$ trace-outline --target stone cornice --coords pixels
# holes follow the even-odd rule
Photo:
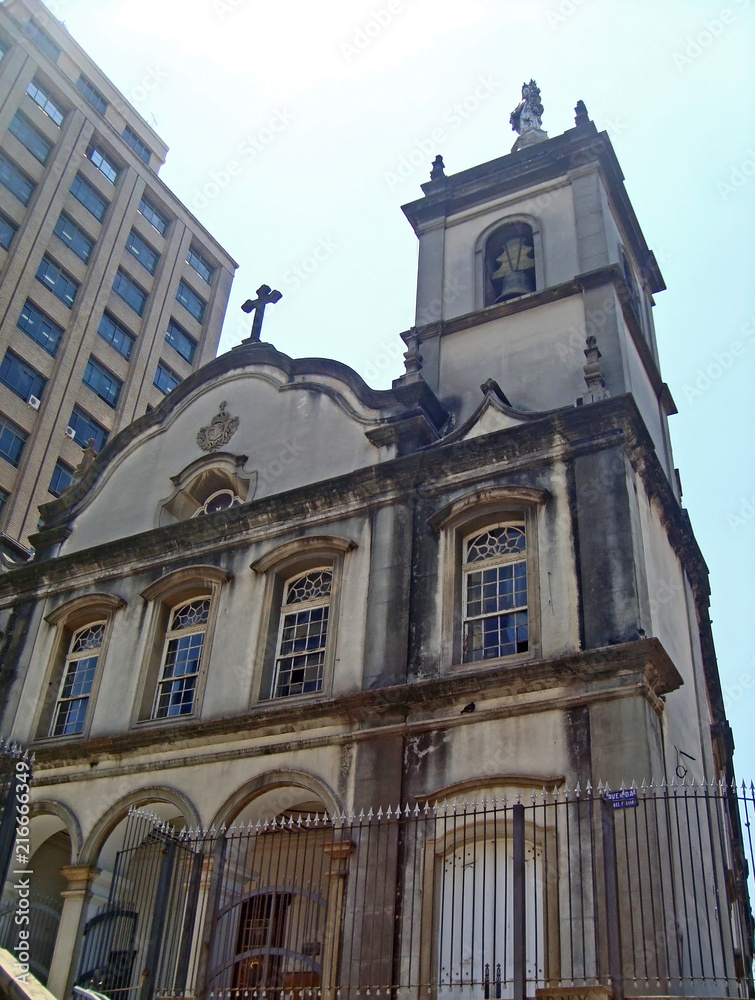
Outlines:
[[[262,702],[245,713],[221,719],[172,724],[87,740],[35,743],[35,788],[54,783],[105,777],[137,771],[170,769],[195,762],[274,754],[283,750],[375,737],[376,730],[405,730],[414,733],[544,710],[544,703],[561,706],[628,696],[645,696],[657,712],[663,711],[663,696],[681,686],[682,678],[657,638],[568,654],[535,662],[453,671],[441,677],[361,692],[329,700],[313,698],[304,713],[300,702],[293,706],[284,701]],[[481,707],[472,717],[460,715],[460,707],[477,697]],[[63,768],[67,770],[56,777],[45,773]],[[237,746],[239,740],[251,741],[247,748]],[[235,744],[231,750],[222,746],[231,739]]]

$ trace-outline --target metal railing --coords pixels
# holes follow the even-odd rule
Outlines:
[[[755,808],[755,789],[686,785],[542,791],[521,799],[479,799],[439,804],[420,802],[356,816],[290,815],[225,831],[177,831],[145,813],[133,812],[116,866],[108,908],[87,927],[79,981],[113,997],[194,996],[219,998],[352,996],[392,991],[406,998],[521,998],[555,986],[607,986],[619,1000],[625,995],[752,996],[752,929],[738,809],[741,805],[751,866],[750,816]]]

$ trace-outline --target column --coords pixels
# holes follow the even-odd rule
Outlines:
[[[67,879],[68,888],[60,893],[64,902],[48,979],[48,989],[55,997],[64,998],[70,994],[73,984],[73,978],[77,970],[86,905],[92,896],[91,885],[100,873],[100,869],[93,865],[73,865],[61,867],[61,874]]]
[[[339,949],[339,939],[344,892],[344,884],[349,865],[349,856],[356,845],[350,840],[327,842],[323,847],[324,853],[330,857],[326,926],[325,930],[322,965],[321,993],[323,998],[335,996],[338,988],[335,979]]]

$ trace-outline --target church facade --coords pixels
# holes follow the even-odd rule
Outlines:
[[[63,998],[80,972],[107,967],[107,955],[82,970],[84,930],[125,877],[115,861],[136,821],[129,809],[148,810],[156,830],[190,828],[206,848],[196,880],[207,918],[188,935],[192,970],[216,967],[223,898],[239,898],[217,989],[250,990],[424,985],[435,996],[515,996],[578,981],[631,994],[735,995],[746,978],[751,930],[736,823],[724,790],[732,780],[732,749],[710,631],[707,570],[682,507],[666,423],[675,406],[659,370],[651,306],[664,281],[636,220],[612,146],[579,103],[574,128],[549,140],[530,97],[513,153],[447,178],[439,158],[419,200],[403,207],[420,246],[416,322],[406,334],[406,373],[380,392],[339,361],[292,358],[253,338],[190,375],[153,410],[116,435],[72,488],[43,508],[34,561],[0,578],[3,619],[3,732],[35,750],[31,832],[36,888],[64,901],[46,976],[51,992]],[[668,796],[664,783],[709,789],[693,852],[718,922],[704,950],[673,966],[681,932],[670,900],[653,913],[646,940],[664,941],[666,958],[620,985],[621,954],[626,972],[632,885],[600,888],[580,949],[600,953],[604,907],[618,920],[611,968],[565,972],[566,861],[585,857],[585,837],[563,842],[552,821],[514,811],[585,796],[599,822],[590,855],[603,872],[613,850],[600,832],[616,788],[646,779]],[[224,830],[267,820],[301,829],[302,817],[324,816],[342,831],[318,851],[341,888],[324,893],[322,934],[291,930],[295,891],[285,868],[261,888],[261,860],[276,849],[271,838],[253,865],[213,889]],[[396,830],[381,861],[363,846],[365,817],[389,806],[415,821],[440,803],[459,803],[460,827],[423,837],[423,892],[417,867],[407,889],[406,856],[420,834]],[[498,892],[501,925],[517,924],[507,906],[527,906],[523,971],[483,954],[499,905],[479,901]],[[647,868],[659,881],[639,885],[639,896],[681,890],[681,833],[664,832],[668,860],[647,840]],[[132,940],[116,996],[135,990],[155,973]],[[510,904],[491,867],[519,863],[523,873],[540,871]],[[390,890],[376,913],[373,890],[355,873],[379,870]],[[620,818],[648,815],[630,788]],[[162,992],[195,995],[208,978],[170,987]],[[488,814],[514,826],[490,836]],[[285,975],[293,952],[309,971]],[[629,859],[627,830],[616,841]],[[421,970],[405,972],[421,951]]]

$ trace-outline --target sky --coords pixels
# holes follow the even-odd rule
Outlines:
[[[656,297],[655,321],[663,374],[680,412],[671,419],[672,442],[690,518],[711,573],[711,613],[727,709],[736,742],[735,764],[740,778],[755,778],[755,481],[753,455],[755,340],[755,94],[751,55],[755,48],[755,0],[274,0],[47,0],[47,5],[171,148],[160,176],[239,264],[220,345],[226,351],[248,334],[249,320],[238,308],[264,281],[284,293],[281,302],[266,311],[264,339],[291,356],[330,356],[353,366],[373,387],[384,388],[403,370],[399,333],[413,325],[417,241],[399,206],[418,197],[436,153],[442,153],[449,175],[507,153],[515,137],[508,120],[524,81],[535,77],[542,91],[544,129],[554,136],[573,126],[574,105],[581,98],[598,128],[608,132],[624,172],[628,194],[668,287]]]

